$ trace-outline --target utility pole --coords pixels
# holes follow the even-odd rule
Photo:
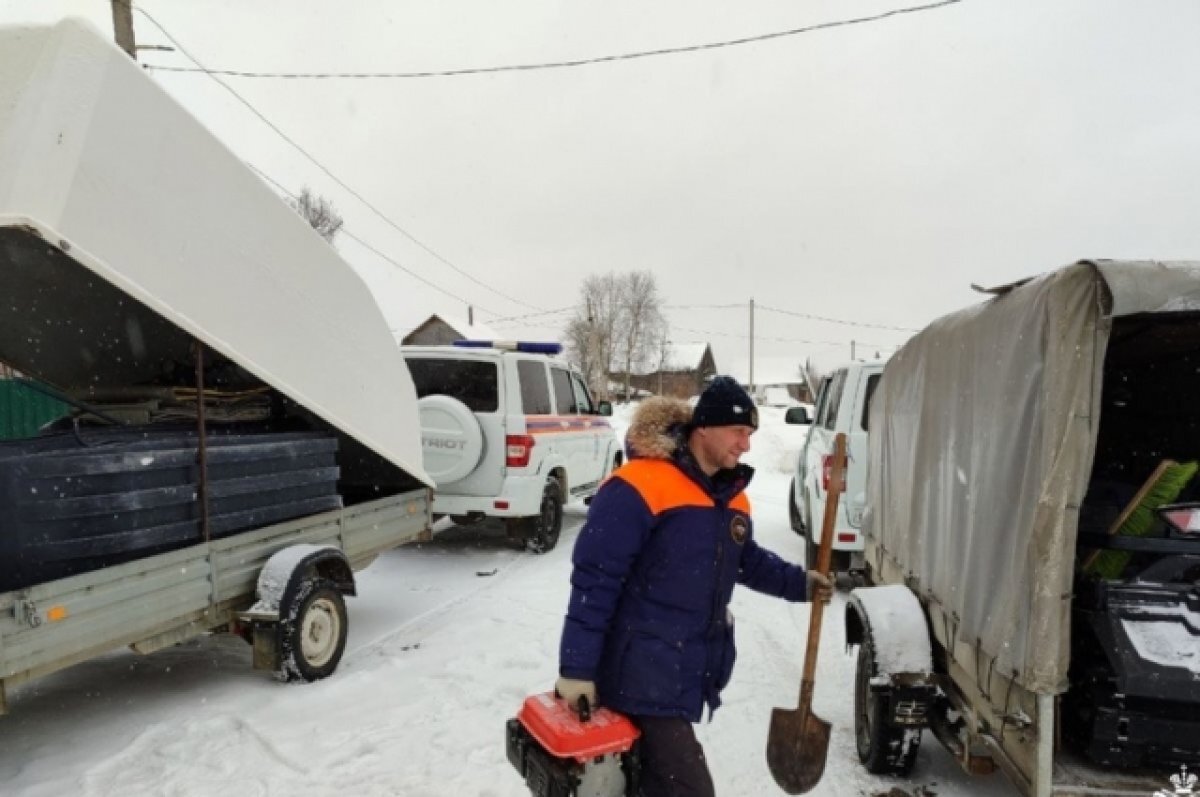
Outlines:
[[[749,352],[748,383],[749,391],[753,396],[754,390],[754,301],[752,297],[749,302]]]
[[[115,40],[118,46],[136,61],[136,47],[132,17],[132,0],[111,0]]]
[[[855,361],[855,341],[851,339],[850,346],[851,349],[850,353],[850,357],[851,361]]]

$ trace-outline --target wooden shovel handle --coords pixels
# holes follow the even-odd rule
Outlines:
[[[816,567],[816,571],[828,576],[832,553],[831,548],[839,498],[845,489],[846,455],[846,436],[839,432],[835,437],[834,455],[827,493]],[[806,713],[810,710],[819,647],[821,626],[825,605],[824,601],[819,599],[811,602],[810,617],[805,658],[802,675],[799,708]]]

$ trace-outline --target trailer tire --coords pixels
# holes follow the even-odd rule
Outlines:
[[[281,607],[280,638],[281,667],[279,674],[284,681],[300,680],[311,682],[327,677],[335,671],[344,652],[348,634],[348,619],[344,599],[336,584],[328,579],[309,577],[301,584],[289,606]]]
[[[874,774],[908,775],[915,763],[921,740],[921,730],[892,727],[888,721],[888,701],[883,693],[871,690],[870,685],[877,672],[874,644],[871,634],[867,632],[859,646],[855,679],[855,738],[858,756],[868,771]]]

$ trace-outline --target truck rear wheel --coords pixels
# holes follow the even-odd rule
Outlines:
[[[888,721],[888,701],[886,692],[872,689],[871,683],[878,673],[873,638],[868,632],[859,646],[855,682],[855,737],[858,756],[868,771],[875,774],[908,774],[914,765],[921,741],[921,729],[894,728]]]
[[[338,665],[343,654],[348,634],[348,621],[344,598],[334,583],[326,579],[309,578],[301,585],[290,607],[281,607],[281,626],[280,630],[281,662],[280,676],[287,680],[315,681],[331,675]]]

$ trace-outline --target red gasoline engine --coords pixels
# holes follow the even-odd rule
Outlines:
[[[586,701],[581,701],[579,713],[572,711],[566,701],[550,692],[527,697],[515,718],[507,721],[507,756],[526,783],[534,797],[634,797],[637,793],[638,770],[637,729],[625,716],[604,708],[589,712]]]

